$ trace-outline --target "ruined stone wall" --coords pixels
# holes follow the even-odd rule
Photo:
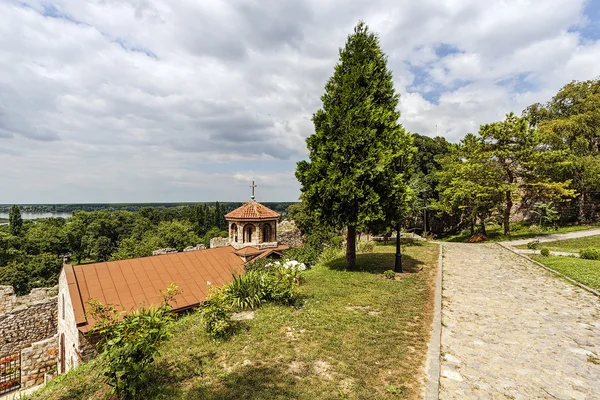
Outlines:
[[[0,319],[0,357],[8,355],[30,346],[34,343],[54,336],[57,332],[57,287],[33,289],[29,295],[23,296],[14,296],[13,288],[9,286],[0,286],[0,302],[1,306]]]
[[[56,372],[57,358],[59,350],[58,345],[58,335],[56,334],[50,338],[34,343],[29,347],[21,350],[21,388],[27,388],[45,383],[44,382],[44,374]]]

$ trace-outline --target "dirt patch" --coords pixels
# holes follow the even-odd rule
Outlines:
[[[328,379],[332,379],[332,377],[330,373],[331,368],[330,364],[326,361],[322,360],[318,360],[314,362],[313,369],[315,375],[324,377]]]

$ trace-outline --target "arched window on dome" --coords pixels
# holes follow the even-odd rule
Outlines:
[[[270,224],[264,224],[262,228],[262,241],[265,242],[271,242],[273,241],[271,235],[272,237],[272,230]]]
[[[231,225],[231,238],[236,244],[238,241],[238,229],[236,224],[234,223],[232,224]]]
[[[244,228],[244,242],[252,242],[253,229],[252,225],[250,225]]]

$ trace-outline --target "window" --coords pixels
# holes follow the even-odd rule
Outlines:
[[[62,301],[61,308],[62,308],[61,313],[63,321],[65,318],[65,301],[64,292],[61,297]]]

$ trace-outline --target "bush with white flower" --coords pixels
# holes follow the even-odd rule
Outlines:
[[[277,267],[282,266],[283,268],[292,270],[297,271],[305,271],[309,268],[303,263],[301,263],[296,260],[288,260],[290,261],[285,261],[283,264],[279,261],[274,262],[266,264],[265,266],[266,268]]]

